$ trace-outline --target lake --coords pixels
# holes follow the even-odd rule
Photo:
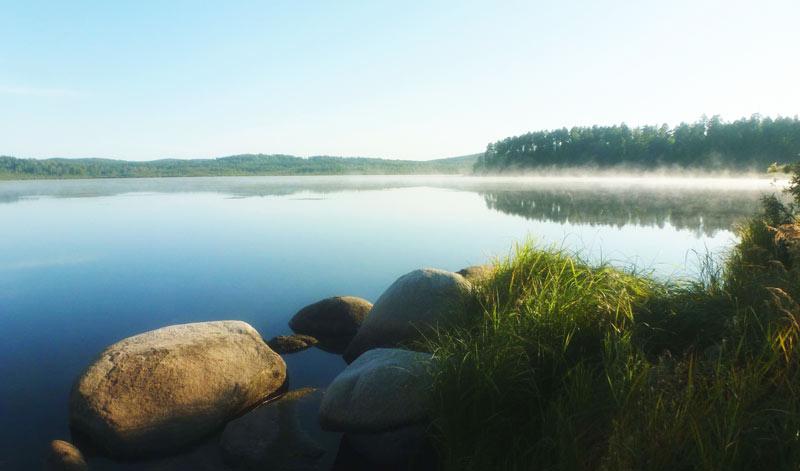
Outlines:
[[[252,177],[0,182],[0,453],[0,469],[39,469],[46,443],[55,438],[69,439],[67,403],[70,386],[82,370],[104,347],[127,336],[170,324],[221,319],[241,319],[255,326],[265,339],[290,332],[286,321],[303,306],[332,295],[355,295],[374,301],[397,277],[421,266],[456,270],[508,254],[514,243],[531,238],[541,245],[554,245],[579,252],[584,259],[648,271],[663,279],[695,275],[700,254],[720,254],[736,240],[732,230],[737,222],[758,210],[760,194],[776,192],[781,183],[767,179],[657,178],[491,178],[427,177]],[[315,349],[286,356],[292,388],[306,386],[325,387],[345,365],[340,357]]]

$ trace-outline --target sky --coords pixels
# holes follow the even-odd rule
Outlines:
[[[676,124],[718,114],[728,121],[753,114],[792,116],[800,114],[800,0],[723,0],[401,1],[126,1],[0,0],[0,154],[21,157],[97,157],[145,160],[160,158],[203,158],[246,153],[361,156],[423,160],[482,152],[489,142],[535,130],[598,124]]]

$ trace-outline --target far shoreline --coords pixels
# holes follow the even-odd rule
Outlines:
[[[8,182],[52,181],[82,181],[99,180],[104,181],[123,180],[127,181],[134,180],[204,179],[263,178],[311,179],[316,178],[385,178],[394,179],[417,178],[454,178],[486,182],[496,181],[531,182],[541,181],[586,182],[610,182],[629,183],[660,180],[667,181],[683,180],[687,182],[714,181],[730,181],[753,180],[787,183],[791,175],[787,173],[728,170],[657,169],[624,171],[592,168],[566,168],[538,171],[486,173],[283,173],[204,175],[101,176],[84,176],[0,175],[0,184]]]

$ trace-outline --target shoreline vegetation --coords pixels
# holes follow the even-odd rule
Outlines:
[[[426,339],[425,348],[434,354],[432,431],[443,470],[528,469],[531,462],[544,469],[639,469],[662,470],[796,469],[800,462],[800,235],[796,209],[800,203],[800,174],[795,174],[788,191],[796,200],[788,205],[774,196],[764,196],[762,210],[739,228],[740,242],[721,260],[706,259],[699,279],[666,282],[603,265],[591,265],[568,253],[524,244],[494,266],[490,275],[475,284],[466,307],[459,310],[452,324]]]
[[[280,154],[247,154],[209,159],[166,159],[147,161],[132,161],[98,158],[70,159],[66,158],[26,159],[0,155],[0,180],[108,178],[315,175],[454,175],[595,174],[599,173],[660,174],[738,174],[791,173],[791,167],[784,162],[795,162],[800,156],[800,119],[793,117],[764,118],[755,115],[726,123],[718,116],[703,118],[690,124],[630,127],[626,125],[577,127],[532,132],[490,143],[484,153],[425,161],[354,157],[316,156],[305,158]]]

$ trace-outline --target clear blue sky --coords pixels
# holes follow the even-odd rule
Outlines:
[[[0,154],[28,157],[106,157],[136,159],[209,157],[242,153],[318,154],[423,159],[481,152],[488,142],[531,130],[577,125],[628,123],[634,125],[695,121],[702,113],[733,119],[755,113],[792,116],[800,113],[800,0],[522,1],[390,1],[72,1],[0,0]]]

